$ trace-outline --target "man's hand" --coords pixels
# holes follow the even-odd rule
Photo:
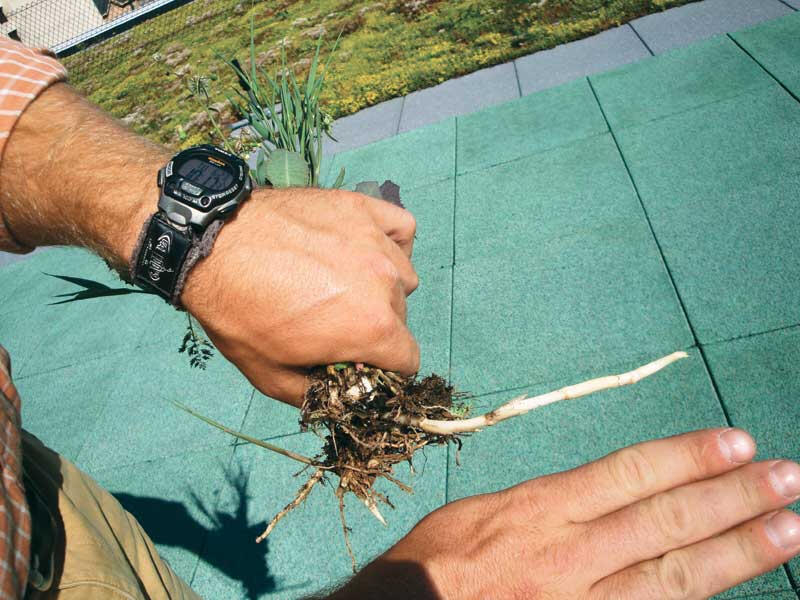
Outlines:
[[[410,260],[415,230],[414,218],[409,212],[385,202],[351,192],[294,188],[296,189],[258,191],[241,207],[236,217],[222,228],[211,255],[196,266],[188,278],[182,302],[202,324],[218,349],[240,368],[256,387],[273,397],[299,405],[306,386],[305,368],[343,361],[359,361],[411,375],[419,368],[419,348],[406,326],[406,298],[419,284]]]
[[[706,598],[777,567],[800,552],[800,517],[783,508],[800,498],[800,466],[787,460],[750,463],[755,453],[755,443],[743,430],[731,429],[702,431],[632,446],[574,470],[532,480],[498,493],[472,497],[446,505],[423,519],[407,536],[331,598],[342,600],[350,598],[487,599],[536,599],[649,600]]]
[[[181,302],[197,317],[222,353],[235,363],[262,392],[295,405],[301,404],[307,368],[339,361],[360,361],[411,375],[419,366],[419,348],[405,325],[405,299],[418,285],[410,260],[416,223],[410,213],[390,204],[351,192],[295,188],[286,190],[257,190],[221,231],[210,256],[199,263],[188,276]],[[157,208],[156,174],[169,158],[169,153],[127,130],[61,83],[46,90],[23,114],[9,139],[0,168],[0,204],[14,237],[28,246],[63,244],[86,246],[96,252],[118,271],[125,273],[143,223]]]

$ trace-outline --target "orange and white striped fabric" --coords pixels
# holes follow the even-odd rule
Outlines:
[[[7,352],[0,345],[0,600],[17,600],[24,596],[30,570],[30,557],[32,524],[23,482],[20,399],[11,378],[11,364]],[[41,51],[31,49],[0,35],[0,161],[7,141],[20,115],[37,96],[51,84],[65,78],[66,72],[57,60]],[[29,250],[15,243],[5,225],[5,219],[0,217],[0,249],[21,253]]]
[[[1,160],[6,143],[19,117],[31,102],[45,89],[53,83],[65,79],[66,71],[62,65],[45,51],[32,49],[0,35],[0,160]],[[18,253],[24,253],[32,250],[16,242],[6,226],[5,218],[0,219],[0,250]],[[0,218],[2,216],[2,206],[0,206]]]

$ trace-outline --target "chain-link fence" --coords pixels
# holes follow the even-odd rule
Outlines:
[[[50,48],[61,58],[69,56],[69,69],[72,77],[80,81],[83,74],[93,70],[109,68],[128,57],[132,53],[147,52],[149,47],[157,45],[184,29],[194,26],[207,19],[232,9],[238,3],[227,0],[0,0],[0,33],[22,41],[30,46]]]
[[[6,22],[0,26],[0,31],[21,40],[30,46],[56,48],[69,44],[72,40],[86,36],[108,24],[156,0],[3,0],[2,7]]]

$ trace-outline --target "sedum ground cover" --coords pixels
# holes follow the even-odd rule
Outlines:
[[[248,64],[249,26],[252,17],[257,45],[256,62],[272,74],[278,70],[283,47],[290,65],[299,74],[308,69],[310,58],[320,36],[331,43],[341,33],[341,39],[329,73],[323,100],[326,111],[334,118],[350,114],[367,106],[532,52],[591,35],[637,17],[687,3],[692,0],[546,0],[539,2],[516,0],[322,0],[314,1],[270,0],[255,2],[235,0],[198,0],[137,27],[108,43],[65,58],[73,85],[106,110],[155,141],[182,148],[208,139],[213,135],[202,105],[190,91],[199,85],[209,91],[209,104],[217,102],[224,121],[231,122],[239,118],[225,105],[225,96],[235,83],[233,75],[220,58],[237,58]],[[121,60],[102,60],[112,54]]]

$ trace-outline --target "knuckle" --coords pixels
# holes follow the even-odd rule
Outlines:
[[[709,460],[711,457],[709,451],[709,447],[717,444],[716,439],[709,444],[706,436],[705,438],[692,440],[684,446],[682,454],[684,455],[695,475],[702,475],[708,472],[711,465]]]
[[[685,500],[677,495],[668,493],[655,496],[644,509],[652,520],[661,539],[671,544],[679,544],[688,538],[692,530],[693,520],[691,512]]]
[[[649,460],[642,451],[635,447],[631,447],[620,450],[612,456],[609,465],[612,482],[634,499],[638,500],[647,496],[647,490],[652,489],[656,476],[655,469]]]
[[[412,268],[408,278],[409,294],[419,288],[419,277],[416,271]]]
[[[741,564],[756,565],[762,565],[765,561],[765,553],[758,548],[752,535],[752,530],[749,529],[745,530],[741,529],[733,532],[732,539],[736,551],[740,557],[737,561]]]
[[[677,600],[696,597],[698,581],[696,572],[685,552],[679,550],[668,553],[660,559],[656,571],[656,575],[660,596],[668,600]]]
[[[416,219],[412,213],[407,210],[403,210],[401,214],[402,223],[403,231],[407,233],[411,239],[416,234],[417,228],[417,223]]]
[[[751,513],[756,513],[760,511],[764,504],[757,483],[740,470],[734,480],[734,486],[737,497],[741,505]]]

